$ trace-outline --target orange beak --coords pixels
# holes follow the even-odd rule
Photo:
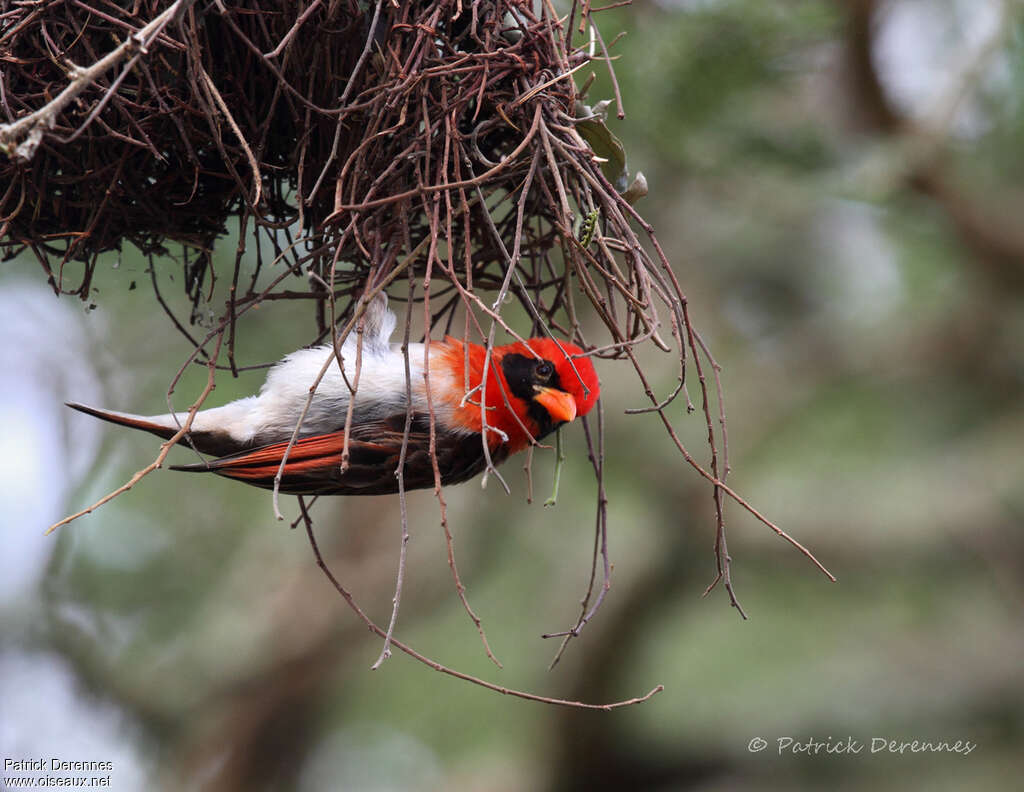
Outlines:
[[[534,399],[545,408],[555,422],[572,422],[577,414],[577,408],[575,400],[572,395],[563,391],[546,387],[536,387],[537,394]]]

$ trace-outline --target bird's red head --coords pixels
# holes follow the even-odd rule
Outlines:
[[[575,407],[575,417],[586,415],[593,407],[599,396],[599,381],[590,357],[583,357],[583,350],[572,344],[548,338],[531,338],[527,343],[531,351],[541,359],[552,364],[556,370],[552,382],[552,387],[571,396]],[[513,351],[522,344],[512,345]]]
[[[519,342],[494,348],[489,368],[486,397],[488,426],[501,431],[490,440],[496,445],[505,442],[509,453],[524,450],[533,440],[539,440],[562,424],[589,413],[599,397],[599,382],[591,360],[575,345],[546,338],[532,338],[525,343]],[[448,337],[449,359],[456,382],[464,382],[464,361],[469,358],[469,386],[475,389],[481,382],[486,352],[484,347],[474,344],[465,345]],[[475,392],[456,412],[458,421],[472,431],[482,431],[479,394]]]

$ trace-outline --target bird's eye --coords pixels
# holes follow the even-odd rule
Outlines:
[[[554,372],[554,367],[549,361],[542,361],[535,367],[535,377],[541,381],[546,381],[550,379]]]

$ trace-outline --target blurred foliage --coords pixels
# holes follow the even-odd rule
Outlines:
[[[67,660],[86,696],[121,708],[128,737],[153,786],[256,789],[1001,789],[1017,774],[1024,729],[1024,539],[1024,289],[1013,287],[1024,258],[997,257],[963,221],[966,206],[1010,232],[1024,205],[1020,192],[1024,26],[1015,11],[988,64],[934,157],[906,169],[930,115],[928,102],[896,108],[906,123],[889,127],[869,122],[849,51],[854,2],[711,0],[636,4],[605,16],[604,37],[628,31],[612,50],[627,117],[609,124],[651,186],[639,208],[652,220],[688,294],[694,317],[724,368],[733,487],[819,555],[841,581],[834,586],[762,526],[729,504],[734,581],[751,621],[740,622],[720,590],[700,599],[712,576],[713,513],[709,490],[681,462],[654,416],[621,413],[642,404],[642,391],[620,363],[600,364],[606,419],[613,587],[603,610],[553,671],[546,668],[555,647],[538,636],[569,625],[586,584],[592,539],[594,485],[579,431],[565,432],[570,452],[556,508],[541,508],[551,482],[551,452],[536,455],[532,506],[514,460],[505,466],[514,496],[470,482],[447,492],[462,579],[505,670],[490,665],[454,592],[431,493],[410,497],[413,537],[398,635],[441,662],[510,686],[589,702],[631,697],[663,682],[665,691],[646,704],[615,713],[571,712],[509,699],[439,675],[397,653],[377,673],[368,671],[380,648],[316,570],[305,536],[273,520],[268,495],[229,482],[158,472],[99,512],[62,530],[35,596],[20,602],[7,650],[55,652]],[[95,363],[106,386],[104,406],[162,412],[163,392],[187,349],[143,288],[146,263],[128,254],[99,278],[87,324],[109,319]],[[378,622],[389,613],[399,539],[396,503],[370,497],[317,503],[318,532],[333,568]],[[939,42],[912,20],[941,6],[964,14],[987,4],[895,0],[878,8],[873,27],[896,38],[904,56],[948,48],[949,73],[934,75],[945,86],[974,47],[952,14]],[[778,756],[776,739],[932,739],[978,743],[973,754]],[[90,470],[62,507],[73,511],[125,479],[156,452],[153,439],[110,430]],[[244,365],[274,360],[308,335],[310,319],[285,302],[248,316]],[[217,404],[256,390],[260,371],[218,378]],[[660,394],[674,385],[672,365],[649,351],[648,371],[661,370]],[[197,365],[175,391],[186,404],[206,378]],[[704,429],[699,414],[678,422],[695,450]],[[587,102],[612,97],[600,67]],[[920,186],[941,167],[946,192]],[[896,69],[875,51],[883,87]],[[746,750],[756,735],[769,741],[763,754]],[[53,403],[77,395],[54,389]]]

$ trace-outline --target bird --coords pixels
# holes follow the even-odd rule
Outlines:
[[[212,459],[171,467],[178,471],[209,472],[261,488],[272,489],[284,458],[278,492],[297,495],[379,495],[435,486],[434,459],[442,486],[468,481],[489,467],[500,463],[593,409],[601,389],[592,361],[578,346],[543,336],[494,347],[488,362],[486,347],[449,336],[429,344],[409,343],[407,358],[400,345],[390,341],[397,321],[382,292],[366,306],[362,333],[350,333],[340,348],[340,366],[332,344],[293,351],[271,368],[258,394],[196,412],[189,432],[180,441]],[[145,416],[67,402],[68,407],[101,419],[171,439],[187,420],[187,412]],[[313,384],[328,358],[334,358],[314,393],[296,440],[288,449]],[[345,431],[350,399],[354,399],[349,433]],[[401,482],[397,474],[405,445]],[[347,439],[348,460],[342,464]]]

